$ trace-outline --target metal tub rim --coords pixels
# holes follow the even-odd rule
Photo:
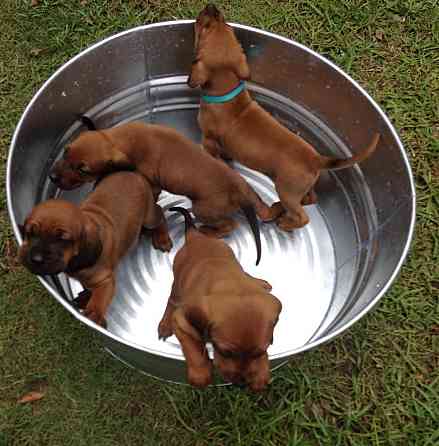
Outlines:
[[[323,56],[307,47],[291,39],[253,27],[234,23],[229,23],[235,28],[257,33],[297,47],[328,65],[335,70],[358,90],[374,108],[388,127],[398,147],[407,171],[410,183],[412,212],[406,241],[399,261],[387,281],[370,303],[355,316],[338,329],[298,348],[275,354],[270,356],[270,360],[280,360],[316,347],[338,336],[350,327],[372,309],[384,295],[395,280],[400,271],[409,251],[413,238],[416,215],[416,196],[414,179],[408,158],[401,141],[390,120],[368,93],[353,79],[335,64]],[[22,238],[17,224],[12,206],[11,178],[12,158],[17,138],[23,123],[30,109],[51,82],[63,71],[81,57],[99,47],[113,40],[134,32],[160,27],[194,23],[194,20],[176,20],[138,26],[121,32],[106,38],[90,46],[70,59],[55,71],[43,84],[34,95],[26,107],[15,129],[11,142],[7,161],[6,178],[7,207],[14,234],[19,244],[23,243]],[[180,355],[150,349],[120,337],[98,326],[80,313],[64,300],[58,291],[43,278],[38,276],[41,283],[58,302],[77,319],[82,323],[103,335],[110,338],[117,343],[157,356],[184,361],[184,358]]]

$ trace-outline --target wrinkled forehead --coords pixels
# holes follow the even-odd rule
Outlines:
[[[63,202],[58,203],[55,200],[37,205],[32,211],[26,221],[27,225],[34,224],[38,225],[41,229],[45,228],[49,229],[53,227],[58,227],[62,226],[69,227],[73,226],[78,220],[78,215],[74,206],[75,205],[70,205]]]
[[[251,318],[246,318],[240,322],[228,323],[213,329],[211,332],[212,345],[220,351],[229,351],[238,352],[249,355],[255,355],[263,353],[269,345],[271,337],[268,332],[266,323],[255,321]]]

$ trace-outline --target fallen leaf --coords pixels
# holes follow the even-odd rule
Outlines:
[[[33,56],[38,56],[42,51],[43,53],[43,49],[39,48],[34,48],[30,50],[30,54]]]
[[[44,393],[39,392],[35,391],[32,391],[25,395],[21,398],[18,401],[19,404],[24,404],[29,403],[40,400],[41,399],[44,397]]]
[[[384,35],[383,31],[381,30],[377,30],[375,34],[376,38],[381,41],[383,39]]]
[[[431,332],[436,335],[439,335],[439,325],[433,325],[431,328]]]
[[[31,0],[31,5],[32,7],[37,6],[38,6],[39,2],[39,0]]]

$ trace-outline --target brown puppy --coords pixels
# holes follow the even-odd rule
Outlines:
[[[87,131],[83,133],[65,149],[64,158],[54,165],[50,177],[61,189],[72,189],[86,182],[91,181],[110,171],[133,168],[145,176],[152,185],[157,198],[162,189],[180,195],[188,196],[192,201],[194,215],[206,225],[200,229],[205,233],[219,237],[229,234],[238,224],[230,215],[237,211],[243,210],[250,223],[256,239],[259,260],[260,254],[260,236],[255,213],[265,222],[274,218],[268,208],[240,175],[222,162],[214,159],[200,147],[173,129],[160,125],[148,125],[141,122],[133,122],[102,131]]]
[[[208,5],[199,15],[195,24],[195,47],[196,55],[188,82],[190,87],[203,87],[205,95],[201,102],[198,119],[203,135],[203,145],[213,156],[234,159],[247,166],[269,176],[274,181],[280,202],[273,205],[272,215],[277,212],[278,218],[276,222],[281,229],[288,231],[301,227],[308,223],[309,219],[302,206],[316,202],[317,198],[313,188],[322,169],[342,169],[364,160],[373,153],[378,143],[379,135],[375,135],[369,147],[348,159],[337,159],[320,155],[312,146],[277,122],[269,113],[265,111],[253,100],[245,89],[240,92],[241,87],[240,82],[250,77],[250,72],[245,55],[231,27],[227,25],[221,12],[213,5]],[[230,92],[237,94],[230,100],[218,104],[218,97]]]
[[[87,289],[91,290],[91,297],[85,309],[85,315],[101,326],[105,326],[105,313],[112,300],[115,289],[115,270],[119,261],[137,240],[142,227],[153,229],[165,224],[161,208],[155,204],[150,186],[142,176],[132,172],[119,172],[104,178],[79,206],[64,200],[51,199],[37,205],[26,219],[23,227],[24,239],[19,251],[19,259],[32,273],[40,275],[54,275],[63,272],[76,279]]]
[[[219,370],[225,380],[234,383],[245,383],[254,391],[262,391],[269,382],[270,374],[267,348],[273,341],[273,331],[282,307],[280,301],[269,293],[271,287],[266,281],[254,278],[244,272],[230,247],[223,241],[207,237],[196,229],[192,222],[189,212],[182,208],[170,208],[184,214],[186,225],[186,243],[177,254],[173,263],[174,281],[166,309],[158,330],[159,338],[165,338],[175,334],[180,342],[187,364],[187,377],[190,384],[197,387],[204,387],[211,383],[212,365],[206,350],[205,343],[211,341],[214,349],[214,364]]]

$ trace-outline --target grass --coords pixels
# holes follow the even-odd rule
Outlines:
[[[316,445],[405,445],[433,446],[439,444],[439,261],[439,109],[439,9],[435,0],[310,0],[284,1],[268,0],[242,1],[218,2],[230,20],[260,27],[300,41],[332,59],[360,82],[383,107],[400,133],[412,163],[417,186],[418,202],[416,234],[410,256],[395,284],[377,308],[336,341],[299,356],[275,373],[272,385],[262,396],[231,388],[215,388],[202,391],[162,383],[121,365],[106,354],[92,334],[65,312],[31,276],[14,261],[15,247],[5,208],[4,168],[1,172],[0,208],[1,248],[0,269],[0,446],[23,445],[267,445],[311,446]],[[0,157],[4,166],[13,130],[26,104],[46,78],[73,55],[101,38],[140,24],[172,19],[194,17],[204,4],[198,1],[170,0],[40,0],[38,6],[30,6],[31,0],[3,0],[0,5],[2,28],[0,36]],[[32,404],[17,405],[18,398],[34,388],[45,391],[45,398]]]

